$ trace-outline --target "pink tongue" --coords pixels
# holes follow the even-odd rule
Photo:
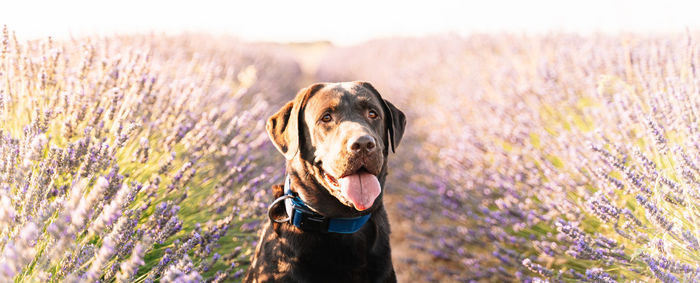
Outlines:
[[[345,198],[352,202],[355,207],[359,212],[370,208],[381,191],[380,185],[378,179],[373,175],[365,172],[351,175],[338,179],[342,194]]]

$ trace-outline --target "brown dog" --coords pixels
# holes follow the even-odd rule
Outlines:
[[[243,282],[396,282],[390,251],[388,218],[381,199],[387,172],[387,155],[400,143],[405,127],[405,115],[391,103],[383,99],[371,84],[364,82],[318,83],[301,90],[298,95],[267,120],[267,130],[273,143],[287,160],[287,180],[285,186],[273,186],[276,201],[269,206],[270,220],[265,225],[249,270]]]

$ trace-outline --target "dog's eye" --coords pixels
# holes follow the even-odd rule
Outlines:
[[[368,115],[368,117],[372,119],[376,119],[378,116],[377,112],[373,110],[369,110]]]
[[[326,123],[331,121],[332,120],[332,116],[329,114],[327,113],[322,116],[321,121],[326,122]]]

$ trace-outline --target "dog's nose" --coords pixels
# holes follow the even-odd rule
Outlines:
[[[376,143],[374,138],[372,136],[368,135],[361,135],[363,136],[356,137],[350,140],[349,145],[349,151],[355,153],[357,153],[363,151],[363,150],[369,152],[373,151],[376,147]]]

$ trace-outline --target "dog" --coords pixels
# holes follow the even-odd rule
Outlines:
[[[317,83],[300,90],[295,97],[267,120],[266,128],[273,145],[285,156],[287,176],[284,185],[272,186],[275,200],[268,208],[269,219],[265,223],[248,271],[242,282],[397,282],[392,262],[389,238],[390,230],[387,214],[382,201],[387,173],[387,158],[390,150],[394,151],[401,141],[406,124],[405,114],[384,98],[369,82],[345,82],[340,83]]]

